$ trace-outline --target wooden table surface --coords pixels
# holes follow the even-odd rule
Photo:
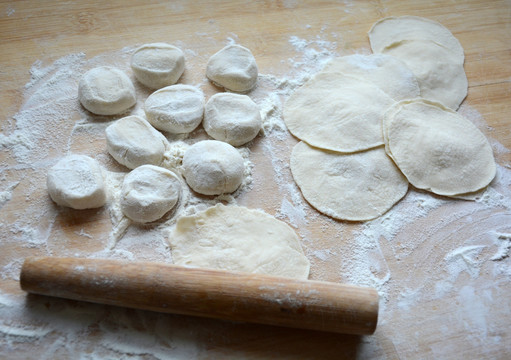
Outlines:
[[[502,194],[495,205],[451,201],[427,211],[387,236],[377,238],[374,249],[365,253],[375,257],[372,272],[385,292],[377,332],[372,336],[351,336],[167,315],[33,296],[26,297],[19,289],[16,274],[21,262],[11,260],[33,255],[66,255],[73,251],[83,254],[98,252],[102,245],[93,240],[112,228],[107,212],[60,213],[50,224],[45,214],[31,214],[47,237],[44,242],[17,243],[24,229],[36,227],[33,220],[24,220],[31,203],[49,202],[43,180],[46,168],[63,154],[56,145],[48,156],[48,163],[32,168],[17,163],[5,138],[0,138],[0,157],[2,204],[0,211],[0,313],[12,312],[12,317],[0,319],[0,358],[88,358],[93,355],[105,358],[165,359],[170,358],[287,358],[291,359],[396,358],[509,358],[511,354],[511,269],[509,254],[511,226],[509,169],[511,169],[511,1],[301,1],[297,0],[277,1],[0,1],[0,6],[0,119],[5,137],[15,131],[18,112],[26,100],[33,65],[41,69],[68,55],[84,53],[86,59],[105,58],[144,43],[163,41],[186,48],[188,64],[182,83],[200,84],[207,96],[219,91],[204,80],[206,59],[232,40],[252,50],[261,74],[291,79],[313,59],[292,41],[301,40],[307,47],[342,55],[370,52],[367,33],[373,23],[384,16],[418,15],[441,22],[459,39],[466,53],[465,68],[469,83],[468,95],[460,111],[475,122],[492,143],[501,176],[497,187]],[[352,264],[360,250],[351,242],[371,225],[333,221],[303,203],[308,220],[296,226],[312,265],[310,278],[352,283],[357,264]],[[238,203],[282,215],[283,198],[300,204],[275,181],[277,171],[284,171],[289,182],[289,150],[296,140],[286,133],[286,138],[261,140],[252,145],[250,158],[254,164],[252,190],[239,196]],[[72,149],[97,154],[105,139],[76,142]],[[284,165],[278,166],[268,158],[267,148],[273,141]],[[453,270],[445,262],[458,255],[467,268]],[[459,272],[444,294],[442,286],[453,271]],[[84,243],[79,231],[90,235],[90,244]],[[78,121],[81,113],[71,112],[70,121]],[[422,193],[409,198],[420,205]],[[497,261],[491,255],[500,249],[502,258]],[[48,144],[60,141],[48,136]],[[290,217],[280,216],[284,221],[293,222]]]

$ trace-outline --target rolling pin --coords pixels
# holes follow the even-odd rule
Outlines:
[[[303,280],[265,275],[217,270],[185,267],[161,263],[100,259],[36,257],[26,259],[21,269],[20,280],[21,288],[30,293],[160,312],[197,316],[349,334],[372,334],[377,326],[379,296],[375,289],[327,282]]]

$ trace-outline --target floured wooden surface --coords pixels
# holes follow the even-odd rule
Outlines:
[[[121,357],[145,359],[184,358],[354,358],[411,358],[502,357],[511,352],[509,328],[511,221],[511,132],[509,98],[511,71],[511,5],[505,2],[474,2],[435,3],[391,1],[379,4],[350,1],[318,4],[314,2],[221,3],[202,1],[152,5],[129,3],[58,5],[48,2],[5,2],[0,5],[1,52],[0,95],[2,179],[0,183],[1,254],[0,259],[0,357],[17,358]],[[91,118],[79,105],[75,93],[80,74],[97,65],[116,65],[129,73],[129,58],[136,45],[164,40],[186,51],[186,71],[180,83],[199,85],[208,97],[219,91],[204,78],[207,59],[228,43],[238,43],[249,48],[255,56],[261,75],[257,87],[250,95],[265,115],[265,131],[245,149],[248,181],[234,198],[224,198],[240,205],[263,209],[294,227],[311,262],[311,279],[375,286],[382,296],[379,326],[374,336],[357,337],[167,315],[26,295],[18,289],[18,273],[24,257],[34,255],[110,257],[171,262],[171,255],[165,241],[166,227],[129,227],[112,251],[105,249],[120,220],[115,209],[73,211],[56,208],[46,194],[45,171],[65,153],[74,152],[95,156],[111,172],[110,185],[117,185],[125,170],[107,155],[103,131],[113,118]],[[280,114],[282,104],[292,91],[333,56],[370,52],[366,32],[379,17],[407,15],[426,16],[448,27],[465,48],[465,69],[469,83],[469,95],[459,110],[489,138],[498,162],[498,176],[483,199],[478,202],[455,201],[412,190],[389,213],[374,221],[363,223],[338,222],[318,213],[305,202],[291,178],[288,159],[296,140],[284,129]],[[132,112],[137,114],[150,91],[137,85],[138,105]],[[185,144],[207,137],[201,127],[187,139],[177,139]],[[200,208],[216,201],[191,198],[189,208]]]

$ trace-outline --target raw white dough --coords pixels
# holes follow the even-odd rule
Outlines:
[[[469,121],[457,113],[437,103],[421,99],[403,101],[390,108],[384,119],[384,128],[386,151],[414,187],[434,192],[440,195],[453,196],[477,191],[488,185],[494,177],[496,172],[496,167],[491,146],[483,134]]]
[[[52,200],[57,204],[75,209],[88,209],[101,207],[105,204],[106,200],[105,186],[101,167],[97,161],[85,155],[69,155],[57,162],[49,171],[47,175],[47,186],[48,192]]]
[[[246,92],[250,90],[256,85],[258,74],[258,68],[254,57],[250,50],[242,46],[234,44],[227,46],[216,53],[210,58],[207,64],[206,75],[212,82],[228,90],[239,92]]]
[[[302,279],[307,279],[309,272],[310,265],[302,250],[298,237],[288,225],[263,212],[232,205],[226,206],[219,204],[204,211],[191,216],[181,217],[177,222],[175,230],[170,236],[169,241],[172,248],[172,256],[175,264],[194,267],[209,268],[274,275]]]
[[[240,146],[255,138],[262,126],[262,121],[259,108],[248,96],[231,93],[217,93],[210,98],[206,104],[203,125],[206,132],[215,139],[226,142],[234,146]]]
[[[383,52],[398,58],[401,60],[410,68],[417,78],[420,87],[421,97],[441,103],[448,107],[456,110],[467,95],[468,83],[462,62],[459,61],[449,49],[432,41],[426,40],[406,40],[394,44],[384,49]]]
[[[79,82],[78,93],[78,97],[80,102],[84,108],[95,114],[102,115],[112,115],[121,113],[133,106],[136,102],[136,96],[135,89],[130,79],[125,73],[118,69],[113,67],[104,66],[91,69],[85,73]]]
[[[373,219],[383,214],[387,211],[406,194],[408,187],[408,182],[385,152],[383,146],[362,152],[350,154],[343,154],[314,148],[303,142],[299,142],[293,149],[290,162],[292,174],[305,199],[320,212],[337,219],[356,221],[361,221]]]
[[[395,102],[374,84],[367,81],[340,73],[321,72],[317,74],[291,95],[285,104],[284,111],[284,120],[289,130],[293,135],[315,147],[341,152],[354,152],[375,147],[383,144],[381,123],[385,110]]]
[[[161,218],[177,204],[181,193],[181,182],[177,176],[172,172],[163,168],[151,165],[143,165],[131,171],[124,179],[122,187],[120,203],[122,212],[133,221],[143,223],[152,222]]]
[[[359,78],[373,83],[396,101],[413,98],[420,96],[420,90],[417,80],[415,76],[405,63],[395,57],[383,54],[376,54],[366,55],[357,54],[353,55],[335,58],[328,63],[323,70],[323,72],[339,72]]]
[[[187,183],[193,190],[201,194],[208,195],[217,195],[225,193],[232,193],[239,187],[242,182],[244,173],[244,160],[238,151],[232,146],[224,142],[213,140],[206,140],[196,143],[188,148],[183,157],[183,173]]]
[[[403,16],[399,17],[387,17],[380,20],[374,24],[368,33],[371,46],[374,53],[380,53],[387,47],[395,43],[405,40],[422,40],[433,41],[447,48],[452,52],[459,62],[463,63],[464,59],[464,52],[460,43],[449,30],[439,23],[430,19],[413,16]]]
[[[131,169],[146,164],[160,165],[162,163],[167,143],[166,138],[149,124],[145,119],[137,116],[129,116],[118,120],[106,128],[106,134],[107,150],[114,159],[121,164]]]
[[[146,86],[152,89],[156,89],[175,84],[179,79],[183,73],[185,68],[185,60],[184,53],[178,48],[169,44],[163,43],[153,43],[151,44],[146,44],[137,49],[132,56],[131,61],[131,67],[137,80]]]
[[[166,87],[155,92],[148,97],[145,103],[145,113],[148,121],[157,129],[175,134],[192,132],[199,124],[202,120],[204,112],[204,96],[201,90],[193,86],[179,84]]]

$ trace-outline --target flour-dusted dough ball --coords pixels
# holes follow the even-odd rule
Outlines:
[[[163,88],[155,92],[148,97],[145,103],[145,113],[148,120],[154,127],[160,130],[175,134],[192,132],[199,124],[202,120],[204,112],[204,95],[202,91],[194,86],[178,84]]]
[[[188,184],[193,190],[201,194],[208,195],[217,195],[225,193],[232,193],[239,187],[242,182],[244,173],[244,161],[241,155],[234,147],[224,142],[213,140],[205,140],[190,146],[183,156],[183,173]]]
[[[385,213],[406,194],[408,187],[408,182],[385,152],[383,146],[366,151],[349,154],[344,154],[319,149],[310,146],[304,142],[300,142],[293,149],[290,162],[292,174],[305,199],[320,212],[337,219],[355,221],[363,221],[373,219]]]
[[[95,114],[102,115],[112,115],[121,113],[133,106],[136,102],[136,96],[135,89],[132,82],[126,74],[117,68],[106,66],[102,66],[90,70],[84,74],[79,83],[78,94],[79,100],[84,108]]]
[[[486,138],[471,122],[452,110],[445,107],[441,104],[422,99],[399,102],[389,109],[384,118],[384,134],[386,151],[407,178],[411,184],[418,188],[430,191],[440,195],[452,196],[474,192],[487,186],[495,176],[496,170],[492,149]]]
[[[47,190],[52,200],[57,204],[75,209],[88,209],[101,207],[105,204],[106,200],[105,186],[101,167],[97,161],[85,155],[69,155],[57,162],[49,171],[47,175]]]
[[[246,92],[250,90],[256,85],[258,74],[258,68],[254,57],[250,50],[242,46],[234,44],[225,47],[211,57],[208,62],[206,72],[206,76],[214,83],[219,86],[223,87],[228,90],[236,92]]]
[[[175,84],[184,72],[185,64],[185,60],[184,53],[178,48],[169,44],[163,43],[144,44],[136,50],[132,56],[131,61],[131,67],[138,81],[152,89],[156,89]]]
[[[234,146],[239,146],[244,144],[255,138],[262,126],[262,121],[259,108],[248,96],[231,93],[219,93],[212,96],[206,104],[203,124],[204,128],[209,135],[215,139],[226,142]]]
[[[178,219],[175,229],[168,239],[172,249],[172,257],[175,264],[194,267],[219,269],[264,274],[302,279],[307,279],[309,272],[310,264],[304,254],[297,236],[291,227],[285,223],[261,211],[233,205],[226,206],[219,204],[204,211],[191,216],[182,217]]]
[[[121,164],[131,169],[146,164],[160,165],[163,160],[164,153],[166,149],[167,141],[163,135],[155,129],[143,118],[136,116],[129,116],[116,121],[106,129],[106,134],[107,150],[114,159]]]
[[[317,74],[290,96],[284,107],[284,120],[289,130],[293,135],[315,147],[341,152],[353,152],[372,148],[383,144],[381,124],[385,110],[395,102],[375,85],[367,81],[340,73],[332,72],[323,72]]]
[[[161,218],[176,205],[180,197],[182,185],[180,180],[172,171],[159,167],[151,165],[143,165],[131,171],[124,179],[121,192],[120,206],[122,211],[127,217],[136,222],[144,223],[156,221]]]

